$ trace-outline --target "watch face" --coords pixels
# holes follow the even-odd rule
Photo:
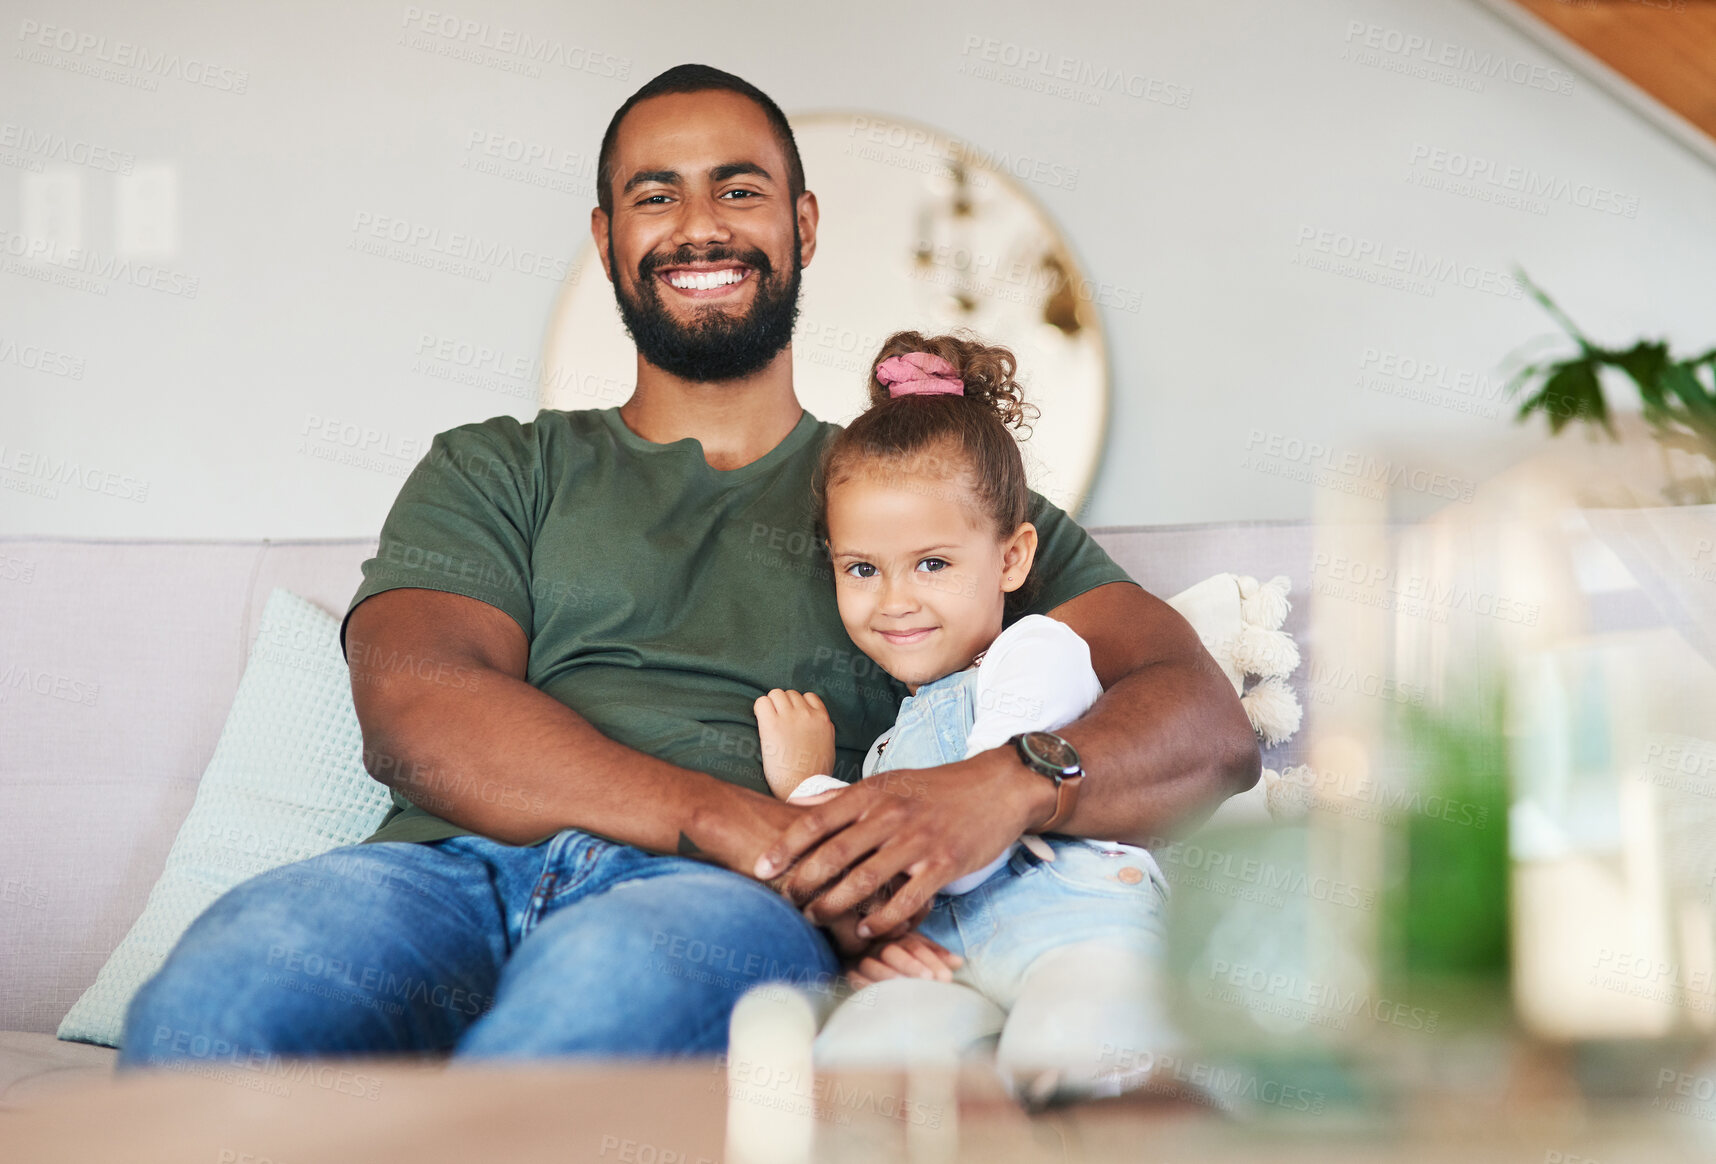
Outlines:
[[[1071,744],[1056,734],[1049,732],[1033,732],[1025,734],[1022,741],[1033,757],[1045,765],[1058,769],[1064,774],[1076,772],[1080,764],[1078,754]]]

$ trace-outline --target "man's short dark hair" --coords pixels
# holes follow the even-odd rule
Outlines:
[[[621,105],[609,123],[600,147],[597,181],[598,205],[605,214],[611,215],[613,208],[613,158],[619,126],[628,112],[639,102],[662,95],[718,91],[734,92],[753,101],[763,110],[786,158],[788,188],[794,207],[805,187],[802,164],[791,128],[785,116],[775,102],[755,86],[735,75],[706,65],[690,63],[674,66],[647,82]]]

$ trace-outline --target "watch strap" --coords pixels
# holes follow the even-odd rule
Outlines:
[[[1049,833],[1070,818],[1076,806],[1079,788],[1084,778],[1082,771],[1079,775],[1061,778],[1058,782],[1055,811],[1048,819],[1028,831],[1034,834]]]

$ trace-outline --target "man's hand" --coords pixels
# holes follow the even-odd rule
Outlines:
[[[679,834],[677,855],[707,862],[779,887],[755,873],[758,856],[808,810],[802,802],[788,803],[765,794],[733,786],[726,786],[722,802],[713,811],[699,812]]]
[[[905,883],[906,879],[903,875],[894,879],[894,884],[876,896],[861,903],[857,909],[832,918],[822,927],[845,960],[853,964],[874,953],[888,943],[902,939],[915,930],[929,913],[932,902],[926,902],[903,922],[874,938],[858,934],[858,930],[870,914],[888,901],[891,894]],[[785,875],[768,884],[780,890]]]
[[[850,789],[836,790],[789,804],[748,790],[732,789],[735,794],[720,813],[698,818],[693,825],[696,836],[681,831],[677,854],[755,877],[759,853],[808,811],[805,805],[829,803],[851,794]],[[878,942],[902,938],[923,921],[933,902],[932,896],[874,933],[860,933],[873,912],[890,903],[908,880],[903,874],[845,911],[804,911],[806,918],[823,927],[844,958],[855,958],[868,954]],[[797,907],[807,899],[787,886],[787,874],[769,878],[756,877]]]
[[[831,774],[836,755],[835,730],[822,700],[816,694],[776,689],[754,701],[754,712],[757,719],[765,779],[777,797],[785,800],[799,784],[812,775]]]
[[[806,902],[805,915],[820,925],[852,909],[903,874],[906,879],[886,903],[868,915],[855,931],[860,938],[887,935],[929,906],[936,892],[957,877],[979,869],[1001,853],[1027,829],[1053,812],[1054,789],[1048,781],[1024,768],[1009,749],[995,749],[974,758],[933,769],[891,771],[857,782],[828,801],[805,809],[764,854],[752,874],[762,880],[774,879],[793,901]]]

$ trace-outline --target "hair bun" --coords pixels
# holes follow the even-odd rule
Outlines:
[[[872,365],[869,396],[871,408],[901,396],[953,394],[951,388],[921,387],[905,391],[900,377],[906,362],[922,370],[918,380],[943,379],[943,365],[963,384],[963,395],[992,409],[1004,425],[1029,435],[1029,419],[1038,414],[1036,408],[1024,401],[1023,390],[1015,378],[1017,362],[1009,348],[984,343],[969,335],[944,334],[931,337],[915,331],[904,331],[888,337]]]
[[[930,352],[914,351],[891,357],[875,364],[874,379],[887,388],[891,397],[910,395],[964,395],[965,386],[958,369],[945,359]]]

